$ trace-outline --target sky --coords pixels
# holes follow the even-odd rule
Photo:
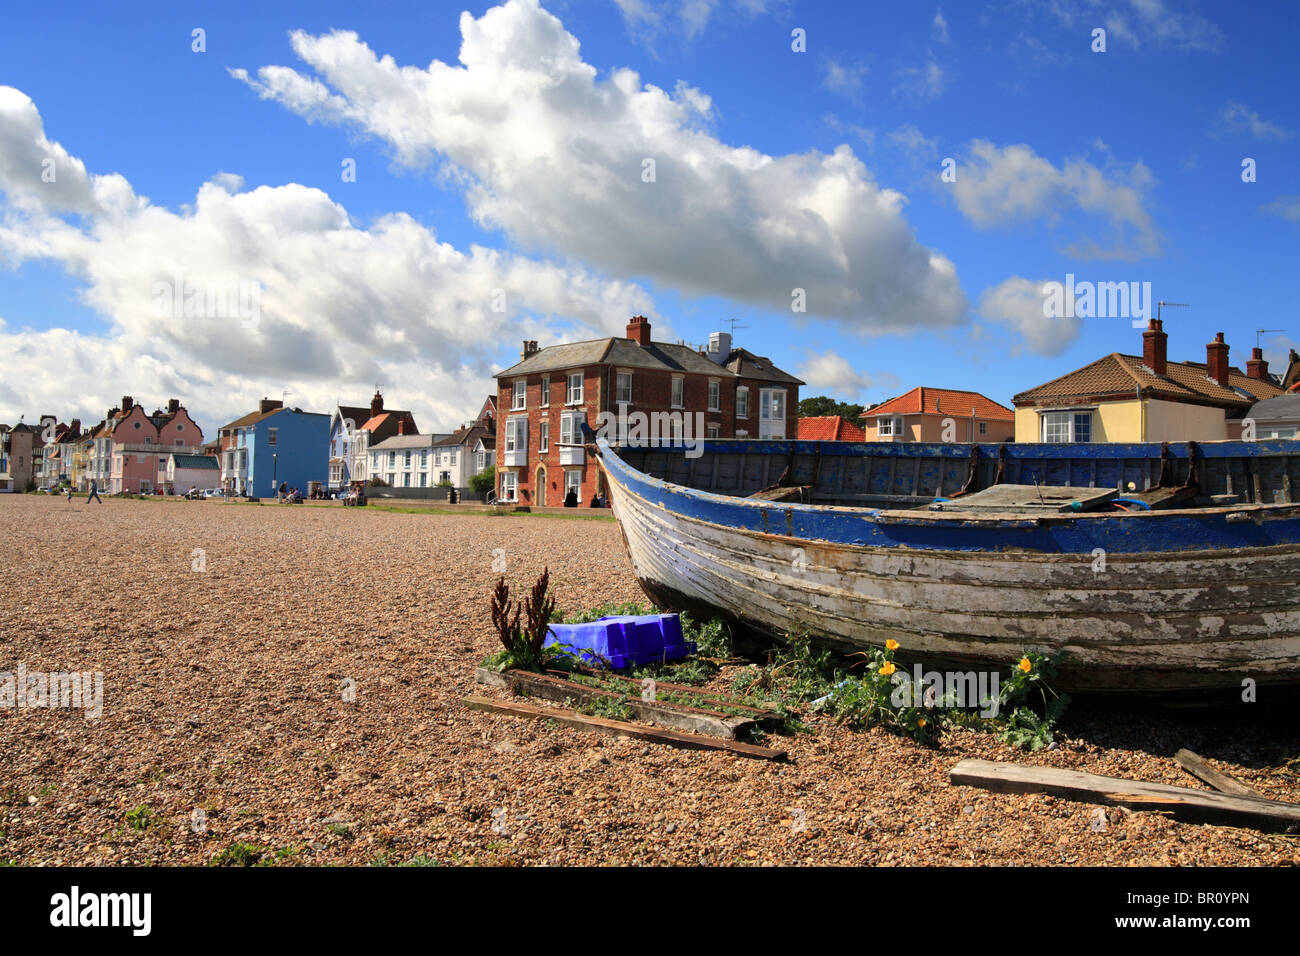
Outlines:
[[[808,382],[800,393],[873,404],[919,385],[977,390],[1000,402],[1113,351],[1141,354],[1142,307],[1166,300],[1170,359],[1204,361],[1206,343],[1222,330],[1240,368],[1258,339],[1276,372],[1300,338],[1294,288],[1300,239],[1299,88],[1295,48],[1300,4],[1156,0],[1006,0],[854,4],[780,0],[509,0],[502,3],[264,3],[56,3],[10,6],[0,36],[0,422],[100,418],[127,393],[150,408],[177,396],[208,434],[269,396],[315,412],[367,401],[378,384],[391,407],[412,408],[423,431],[447,430],[472,417],[527,338],[546,344],[623,334],[630,315],[649,316],[656,340],[701,344],[717,329]],[[1137,301],[1086,308],[1088,284],[1136,282]],[[1082,298],[1064,310],[1052,282]]]

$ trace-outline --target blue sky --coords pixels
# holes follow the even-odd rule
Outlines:
[[[1153,298],[1192,304],[1167,313],[1170,358],[1204,360],[1204,344],[1223,330],[1241,367],[1260,327],[1275,370],[1300,335],[1293,280],[1300,235],[1295,47],[1300,6],[1147,0],[866,4],[715,0],[649,4],[639,0],[493,3],[264,3],[240,9],[201,4],[46,4],[9,10],[0,50],[0,214],[0,422],[47,413],[94,420],[126,393],[152,406],[180,396],[206,429],[245,411],[264,393],[318,410],[366,399],[377,382],[428,431],[468,419],[524,337],[547,342],[619,332],[633,310],[651,314],[658,336],[698,343],[735,318],[738,342],[809,380],[805,393],[876,402],[918,384],[977,389],[1000,401],[1111,351],[1141,352],[1129,317],[1048,318],[1041,313],[1043,281],[1150,282]],[[155,285],[180,274],[200,288],[258,286],[259,315],[157,315]],[[41,180],[42,160],[53,159],[57,183]],[[804,289],[806,312],[791,312],[794,288]],[[193,51],[193,29],[204,30],[204,52]],[[655,160],[655,181],[644,182],[644,159]]]

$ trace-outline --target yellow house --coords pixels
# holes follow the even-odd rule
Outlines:
[[[1260,348],[1255,348],[1245,373],[1229,365],[1229,347],[1222,332],[1207,347],[1206,363],[1168,362],[1166,356],[1167,336],[1159,319],[1152,319],[1143,335],[1143,356],[1113,353],[1068,374],[1014,396],[1016,442],[1154,442],[1215,441],[1241,437],[1241,422],[1254,403],[1283,393],[1281,387],[1269,373]]]

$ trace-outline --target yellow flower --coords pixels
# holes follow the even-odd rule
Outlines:
[[[1032,668],[1032,662],[1026,657],[1020,661],[1018,666],[1021,671],[1028,673]]]
[[[900,646],[897,641],[889,638],[886,642],[886,649],[890,651],[896,650]]]
[[[894,663],[886,661],[880,669],[879,673],[886,676],[891,675],[895,672],[896,669]]]
[[[927,722],[923,717],[918,720],[918,727],[924,728]]]

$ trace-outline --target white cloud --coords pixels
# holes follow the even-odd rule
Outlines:
[[[1047,297],[1043,286],[1050,280],[1031,280],[1016,276],[985,290],[979,299],[978,312],[983,318],[1004,327],[1019,339],[1013,349],[1013,353],[1025,348],[1037,354],[1050,357],[1059,355],[1079,336],[1082,320],[1073,314],[1049,318],[1045,313],[1044,305]]]
[[[1126,168],[1111,161],[1109,174],[1083,159],[1067,160],[1060,169],[1025,145],[1012,145],[999,148],[985,140],[974,140],[969,146],[951,188],[959,209],[975,225],[983,228],[1042,218],[1053,222],[1071,209],[1105,218],[1114,230],[1114,241],[1108,248],[1090,239],[1067,246],[1068,253],[1083,258],[1133,258],[1158,254],[1159,236],[1144,205],[1145,192],[1153,180],[1149,171],[1139,160]]]
[[[896,84],[894,90],[895,95],[903,98],[930,101],[941,95],[947,83],[947,78],[945,72],[932,55],[928,55],[925,65],[918,67],[900,67],[895,74]]]
[[[622,16],[629,33],[650,47],[665,33],[679,32],[689,41],[702,34],[715,14],[723,5],[721,0],[678,0],[668,3],[657,0],[614,0]],[[740,15],[751,18],[787,6],[787,0],[732,0],[731,7]]]
[[[1278,198],[1262,206],[1261,210],[1268,214],[1275,215],[1293,222],[1300,222],[1300,195],[1285,195]]]
[[[950,37],[948,25],[946,19],[943,15],[941,6],[936,11],[932,24],[932,34],[936,41],[945,44],[950,43]]]
[[[904,196],[878,185],[849,147],[778,156],[724,144],[706,131],[712,116],[709,97],[681,84],[670,94],[622,68],[604,78],[580,57],[578,40],[534,0],[511,0],[478,18],[462,13],[459,66],[436,61],[423,69],[381,58],[352,33],[292,34],[292,48],[320,77],[310,77],[286,67],[264,67],[245,79],[257,92],[312,120],[325,119],[378,136],[390,144],[399,163],[422,170],[440,158],[456,171],[475,219],[506,234],[525,247],[555,250],[617,275],[649,278],[688,295],[716,295],[760,308],[787,311],[796,288],[805,289],[808,315],[845,319],[863,332],[946,325],[962,321],[967,304],[949,259],[919,243],[902,214]],[[655,182],[643,181],[647,159],[655,162]]]
[[[861,393],[874,386],[870,376],[854,369],[843,355],[833,350],[821,353],[809,352],[809,358],[797,369],[796,376],[807,383],[806,395],[829,394],[839,397],[841,401],[856,401]]]
[[[1246,134],[1261,140],[1285,140],[1294,137],[1294,131],[1286,129],[1272,122],[1265,120],[1257,113],[1239,102],[1229,101],[1220,112],[1218,120],[1218,134]]]
[[[600,280],[585,271],[478,247],[458,251],[404,213],[384,216],[367,228],[353,226],[345,209],[322,191],[295,184],[246,190],[236,174],[220,173],[199,188],[195,203],[180,214],[148,203],[120,176],[89,175],[83,163],[47,139],[34,103],[18,90],[0,86],[0,261],[12,267],[33,259],[56,263],[80,283],[81,300],[110,323],[104,335],[11,328],[0,330],[0,353],[12,356],[1,375],[22,367],[22,382],[6,379],[0,389],[0,420],[12,420],[34,406],[51,411],[72,408],[95,420],[125,392],[182,399],[196,414],[236,417],[257,397],[291,389],[293,403],[325,411],[333,400],[368,397],[376,381],[389,385],[391,402],[416,410],[425,429],[456,424],[473,413],[489,390],[501,343],[529,338],[543,341],[622,332],[627,316],[640,312],[654,317],[652,300],[638,285]],[[223,300],[209,317],[159,314],[165,283],[200,291],[247,289],[245,304],[261,303],[256,315]],[[49,151],[64,169],[53,184],[43,184],[30,170]]]
[[[863,79],[868,71],[868,67],[864,64],[841,64],[837,58],[828,58],[823,65],[825,76],[822,84],[831,91],[852,97],[857,95],[861,90]]]
[[[1227,39],[1217,25],[1195,12],[1184,1],[1169,6],[1162,0],[1040,0],[1017,0],[1018,16],[1032,16],[1042,12],[1052,16],[1065,28],[1105,26],[1108,32],[1108,39],[1121,41],[1139,50],[1144,44],[1187,52],[1220,53]]]
[[[915,160],[919,161],[930,158],[936,155],[938,142],[936,138],[926,137],[916,125],[911,123],[905,123],[897,129],[888,134],[889,140],[899,146]]]

